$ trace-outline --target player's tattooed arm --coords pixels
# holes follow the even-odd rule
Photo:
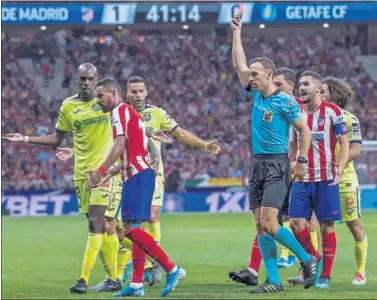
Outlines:
[[[160,160],[159,157],[159,153],[157,149],[154,145],[151,139],[149,137],[147,145],[149,154],[149,159],[150,157],[151,164],[156,173],[158,172]]]
[[[54,149],[60,146],[60,145],[64,139],[67,133],[68,132],[60,132],[57,131],[53,134],[42,136],[25,136],[19,133],[10,133],[2,137],[2,138],[11,142],[20,143],[29,143],[39,145],[48,146],[52,146]]]
[[[120,163],[116,165],[110,169],[109,169],[107,173],[110,175],[111,175],[111,177],[115,176],[120,173],[121,167],[121,163]]]
[[[146,128],[146,133],[147,137],[162,142],[160,143],[165,143],[170,144],[174,142],[174,140],[167,135],[165,134],[163,130],[154,130],[153,128],[149,127]]]
[[[115,163],[121,155],[125,150],[125,141],[126,137],[123,135],[119,135],[114,138],[114,143],[107,157],[100,167],[96,170],[88,170],[89,177],[85,185],[85,190],[90,190],[98,185],[108,172],[108,171]]]

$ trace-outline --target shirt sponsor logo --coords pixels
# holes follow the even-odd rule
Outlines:
[[[95,124],[107,124],[108,121],[106,115],[101,115],[103,116],[99,116],[92,118],[86,119],[82,121],[76,120],[74,121],[73,126],[75,130],[75,132],[79,132],[85,127]]]
[[[312,132],[312,139],[316,141],[323,141],[324,139],[324,133],[322,132]]]
[[[353,134],[358,135],[360,134],[360,127],[359,123],[352,123],[352,130]]]

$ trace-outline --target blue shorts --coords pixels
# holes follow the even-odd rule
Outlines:
[[[141,172],[135,175],[123,183],[121,202],[120,206],[121,210],[122,221],[126,221],[133,220],[137,221],[142,222],[146,221],[150,219],[151,211],[151,206],[153,194],[155,186],[155,172],[151,169],[146,169]]]
[[[292,186],[289,208],[289,214],[290,218],[302,218],[310,220],[313,210],[317,217],[318,221],[341,220],[341,205],[340,200],[339,185],[331,186],[328,185],[334,181],[332,180],[327,180],[329,181],[304,183],[300,182],[294,182]]]

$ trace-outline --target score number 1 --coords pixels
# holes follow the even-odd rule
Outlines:
[[[136,4],[124,4],[114,3],[110,3],[108,4],[104,4],[102,16],[102,24],[110,24],[114,25],[127,24],[134,24],[135,15],[136,11]]]

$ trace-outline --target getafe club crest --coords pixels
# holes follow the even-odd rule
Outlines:
[[[92,109],[95,111],[99,111],[101,109],[99,105],[96,103],[94,105],[93,103]]]
[[[148,113],[147,113],[143,115],[143,120],[146,121],[150,121],[151,119],[151,115]]]
[[[268,110],[266,110],[265,112],[264,110],[263,119],[266,122],[272,122],[273,116],[273,112]]]

